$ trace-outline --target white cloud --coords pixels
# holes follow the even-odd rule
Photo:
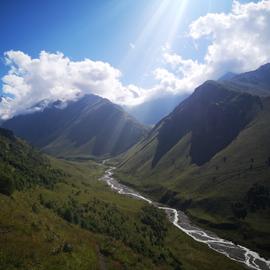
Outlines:
[[[73,99],[88,93],[93,93],[109,99],[114,102],[127,104],[131,103],[142,102],[143,98],[143,90],[133,85],[123,86],[120,80],[121,72],[107,63],[85,59],[82,61],[72,61],[61,53],[50,53],[42,51],[38,58],[34,59],[20,51],[9,51],[5,53],[6,63],[10,68],[9,73],[2,78],[3,84],[3,93],[11,97],[0,103],[0,118],[7,118],[19,113],[24,112],[42,100],[54,101],[59,99],[64,101]]]
[[[189,35],[198,45],[200,40],[206,37],[211,40],[202,63],[198,63],[198,61],[190,59],[185,59],[169,50],[165,51],[163,57],[166,63],[170,66],[172,71],[158,69],[155,71],[156,77],[161,83],[166,85],[175,86],[174,92],[192,91],[198,85],[209,79],[217,79],[225,73],[229,71],[239,73],[255,69],[266,62],[270,62],[270,0],[266,0],[256,3],[250,3],[244,4],[234,1],[231,12],[227,14],[222,13],[208,14],[199,18],[190,24]]]

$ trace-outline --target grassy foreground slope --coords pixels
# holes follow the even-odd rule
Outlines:
[[[191,150],[194,145],[194,130],[186,130],[175,144],[169,147],[165,144],[162,155],[158,151],[160,140],[160,130],[167,124],[161,121],[158,128],[154,129],[149,137],[132,148],[123,158],[118,171],[118,177],[123,181],[149,194],[157,200],[185,210],[195,221],[212,230],[216,230],[218,234],[226,238],[250,247],[266,256],[270,257],[270,146],[270,99],[265,97],[262,101],[262,107],[253,115],[251,119],[230,142],[211,156],[207,161],[194,163],[200,158],[209,157],[207,148],[213,148],[219,137],[218,133],[212,139],[207,137],[197,141],[201,144],[202,155],[192,156]],[[200,134],[208,130],[208,136],[218,124],[209,117],[210,121],[206,122],[203,130]],[[218,117],[220,125],[226,126],[226,122],[219,118],[219,113],[212,113],[210,117]],[[169,128],[167,134],[172,137],[176,134],[175,129]],[[224,105],[215,101],[208,107]],[[179,126],[186,124],[182,121],[173,123]],[[157,152],[159,160],[153,166]],[[227,130],[231,130],[230,122],[228,122]],[[241,101],[247,96],[239,96]],[[172,114],[168,119],[174,119]],[[199,112],[200,117],[204,112]],[[244,107],[241,113],[248,107]],[[212,130],[210,125],[214,125]],[[236,98],[231,101],[235,102]]]
[[[12,180],[13,188],[7,193],[1,191],[0,196],[1,209],[0,214],[0,269],[50,269],[60,270],[65,269],[192,269],[214,269],[218,263],[221,269],[243,269],[242,266],[211,250],[206,246],[196,242],[175,228],[168,222],[164,212],[151,207],[143,202],[122,196],[113,192],[103,182],[98,180],[104,172],[104,167],[91,161],[77,162],[59,160],[42,155],[15,137],[9,131],[1,130],[0,136],[1,146],[1,156],[0,163],[3,169],[0,180],[1,185],[5,179],[3,171]],[[26,168],[37,161],[35,168]],[[16,162],[12,163],[15,157],[13,152],[16,148]],[[31,180],[29,185],[25,184],[27,179]],[[49,171],[48,177],[50,181],[46,181],[46,175]],[[16,185],[24,179],[23,185]],[[44,181],[35,181],[40,178]]]

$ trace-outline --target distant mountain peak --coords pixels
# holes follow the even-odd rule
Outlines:
[[[126,150],[141,139],[146,134],[147,129],[130,116],[119,106],[113,103],[108,100],[95,95],[87,94],[75,101],[65,102],[60,100],[52,103],[45,100],[41,102],[34,108],[32,113],[17,116],[3,123],[3,127],[13,130],[16,135],[21,137],[36,146],[51,154],[58,156],[109,156],[116,155]]]
[[[261,66],[256,70],[260,71],[258,70],[265,71],[270,71],[270,63],[267,63]]]

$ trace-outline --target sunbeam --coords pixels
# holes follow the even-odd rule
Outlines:
[[[130,71],[131,68],[135,73],[138,67],[140,70],[141,77],[140,84],[151,70],[156,63],[161,60],[157,60],[162,51],[165,46],[171,46],[177,38],[180,26],[184,16],[188,1],[186,0],[176,0],[170,1],[162,0],[156,5],[154,14],[142,30],[138,37],[132,42],[132,46],[123,58],[120,68],[124,73]]]

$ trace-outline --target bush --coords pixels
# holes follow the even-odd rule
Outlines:
[[[37,185],[41,185],[50,188],[63,177],[63,172],[52,167],[47,157],[12,135],[10,131],[0,129],[0,188],[1,188],[0,192],[9,195],[15,190],[21,190]]]
[[[247,215],[247,211],[245,207],[242,203],[238,202],[237,202],[233,204],[232,205],[232,210],[236,218],[242,219],[246,219],[245,218]]]
[[[72,245],[68,243],[64,243],[63,250],[63,252],[69,253],[73,251],[73,246]]]
[[[262,185],[256,184],[254,184],[249,190],[247,193],[247,202],[251,210],[254,211],[262,209],[265,209],[270,206],[270,193],[268,188]]]
[[[67,221],[73,223],[73,214],[71,210],[70,209],[66,209],[63,215],[63,218]]]
[[[12,177],[6,176],[8,175],[1,174],[0,177],[0,193],[4,194],[9,196],[14,192],[15,188],[14,184],[11,178]]]
[[[166,218],[166,214],[153,206],[149,205],[142,207],[141,218],[142,223],[146,224],[147,225],[151,228],[154,239],[155,242],[160,243],[164,240],[167,231],[166,224],[167,219]]]

